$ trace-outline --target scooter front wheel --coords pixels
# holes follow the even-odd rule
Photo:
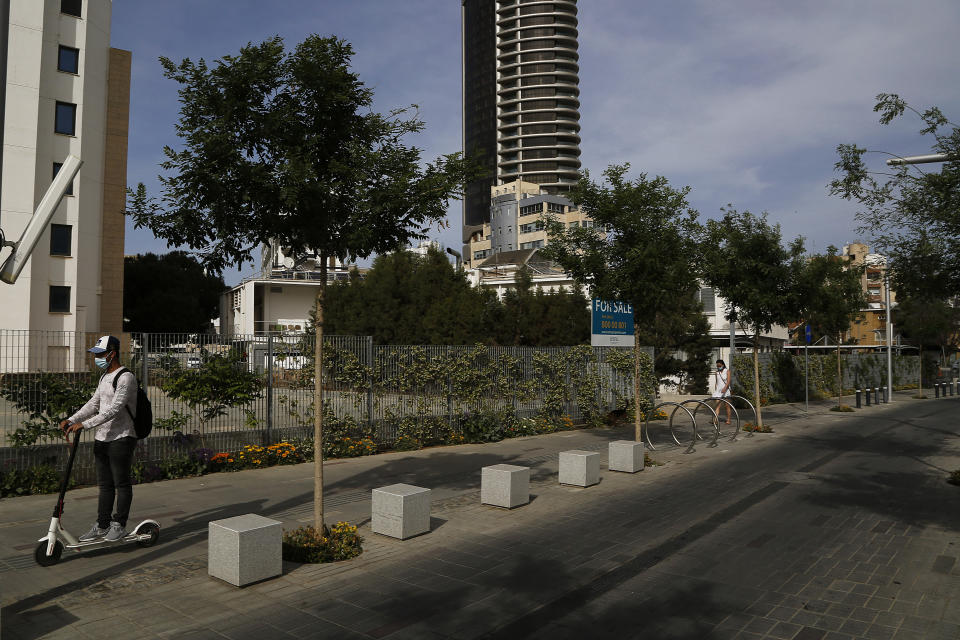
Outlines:
[[[52,566],[58,563],[61,558],[64,547],[58,539],[54,546],[52,555],[47,556],[47,541],[40,542],[36,548],[35,553],[35,560],[38,565],[45,567]]]

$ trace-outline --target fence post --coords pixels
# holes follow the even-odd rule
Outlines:
[[[574,395],[571,387],[570,364],[568,356],[570,352],[570,347],[561,347],[561,351],[564,355],[563,361],[564,365],[565,382],[566,408],[566,414],[573,420],[573,397]]]
[[[371,430],[374,425],[374,381],[375,371],[374,354],[372,336],[366,336],[366,357],[369,374],[368,378],[367,401],[368,426]]]
[[[450,345],[445,345],[445,363],[447,367],[446,386],[448,426],[453,429],[453,409],[452,386],[452,381],[450,359]]]
[[[266,407],[266,443],[268,446],[272,444],[272,427],[273,389],[273,336],[268,333],[266,366],[267,370],[266,384],[267,388]]]
[[[149,382],[148,376],[149,370],[148,358],[149,350],[148,343],[149,345],[149,333],[142,333],[141,336],[142,343],[141,344],[141,355],[142,359],[141,366],[141,385],[146,393]]]

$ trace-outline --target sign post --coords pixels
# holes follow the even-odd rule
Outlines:
[[[591,318],[592,322],[591,341],[591,346],[611,346],[632,347],[634,338],[633,305],[619,301],[606,301],[594,297],[591,304]]]
[[[805,343],[804,347],[805,359],[805,411],[809,412],[808,374],[809,376],[808,355],[808,346],[812,340],[812,333],[810,325],[806,323],[805,328]]]

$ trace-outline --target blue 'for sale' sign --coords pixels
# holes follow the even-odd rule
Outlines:
[[[634,326],[632,305],[621,301],[609,301],[593,298],[591,306],[592,328],[591,345],[596,346],[631,346],[633,342]]]

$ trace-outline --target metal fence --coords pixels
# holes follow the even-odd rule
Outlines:
[[[458,430],[476,414],[500,412],[523,418],[565,415],[575,422],[622,405],[632,396],[632,369],[622,365],[630,350],[602,347],[520,347],[376,345],[367,336],[326,336],[324,340],[324,403],[326,424],[342,433],[366,434],[389,447],[405,424]],[[135,373],[151,401],[156,425],[152,436],[141,443],[140,455],[152,461],[185,454],[191,446],[229,452],[247,444],[263,444],[313,436],[313,338],[293,335],[124,334],[121,346],[121,363]],[[12,446],[31,424],[62,418],[80,406],[99,379],[86,350],[96,342],[97,334],[0,330],[0,469],[23,468],[42,462],[59,464],[66,448],[57,437],[41,437],[28,446]],[[92,480],[92,434],[86,433],[77,460],[74,475],[82,481]],[[246,384],[250,394],[243,402],[231,396],[231,389]]]

